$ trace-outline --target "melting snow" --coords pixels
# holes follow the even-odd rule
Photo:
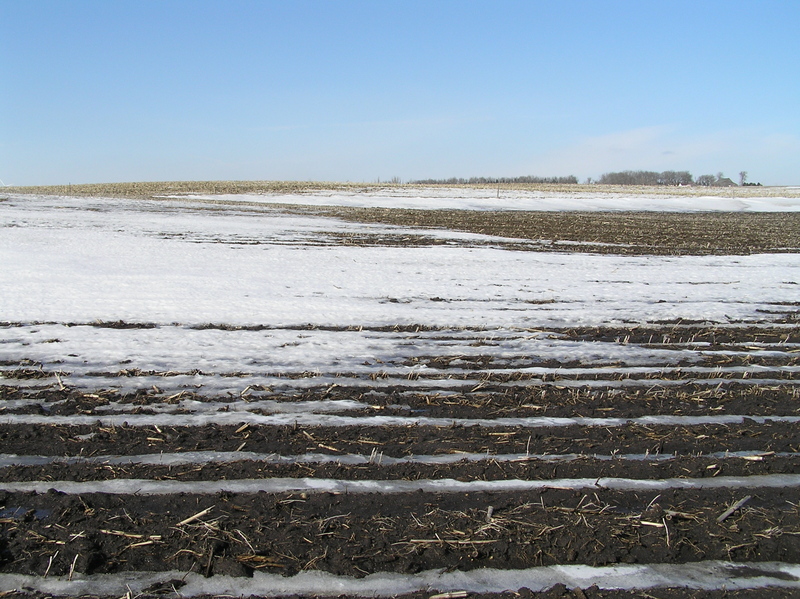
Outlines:
[[[739,562],[703,561],[677,564],[644,564],[595,567],[580,565],[549,566],[517,570],[481,569],[447,572],[439,570],[429,570],[414,574],[376,573],[358,579],[315,571],[305,572],[289,577],[255,571],[252,578],[236,578],[219,575],[207,578],[198,574],[181,572],[129,572],[117,574],[98,574],[87,577],[77,572],[71,581],[64,577],[47,578],[10,574],[0,574],[0,589],[25,589],[59,595],[116,595],[136,594],[153,585],[161,583],[169,590],[171,580],[185,583],[178,591],[181,597],[204,595],[243,597],[254,595],[272,597],[291,595],[308,596],[326,596],[349,595],[364,597],[387,597],[422,591],[429,592],[467,591],[473,593],[489,593],[526,587],[538,593],[560,583],[572,588],[585,588],[595,584],[602,589],[646,589],[662,587],[680,587],[699,590],[718,590],[755,589],[767,587],[800,588],[800,565],[769,562]]]
[[[377,493],[386,494],[419,492],[452,493],[532,491],[550,488],[569,489],[609,489],[627,491],[661,491],[673,489],[705,489],[780,488],[800,486],[800,474],[774,474],[739,477],[722,476],[707,478],[635,479],[607,477],[591,478],[535,480],[508,479],[487,481],[479,480],[467,482],[449,479],[391,480],[350,480],[311,478],[282,478],[199,481],[185,481],[138,479],[115,479],[85,482],[63,481],[38,481],[0,482],[0,490],[10,492],[31,492],[44,493],[51,489],[70,494],[97,493],[155,495],[182,493],[213,494],[224,492],[235,493],[276,493],[299,492],[326,493]]]

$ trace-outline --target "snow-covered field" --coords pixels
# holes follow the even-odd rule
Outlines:
[[[189,426],[271,427],[401,428],[454,426],[529,431],[528,445],[538,429],[655,427],[794,425],[799,414],[787,405],[746,414],[725,411],[725,385],[744,390],[763,386],[796,399],[797,312],[800,299],[800,256],[796,253],[660,256],[569,251],[568,244],[547,251],[548,240],[517,240],[439,229],[358,223],[314,214],[301,206],[326,206],[491,210],[800,212],[800,199],[638,196],[482,190],[401,190],[368,192],[318,192],[292,195],[184,196],[148,200],[9,195],[0,200],[0,387],[12,389],[0,407],[4,425],[29,426],[154,428]],[[400,481],[266,478],[262,480],[169,481],[120,478],[108,481],[33,480],[1,482],[0,491],[20,493],[58,488],[67,493],[211,493],[302,492],[458,493],[596,487],[599,477],[460,482],[447,479]],[[427,588],[496,591],[515,585],[544,589],[557,582],[620,585],[626,567],[602,569],[566,565],[530,570],[475,570],[455,576],[423,572],[410,578],[379,571],[362,580],[304,574],[291,578],[258,575],[238,588],[234,578],[191,578],[186,592],[316,593],[334,583],[338,593],[393,594]],[[761,563],[763,581],[741,578],[719,561],[691,561],[692,573],[666,564],[641,565],[641,587],[677,585],[695,588],[799,586],[792,553],[785,563]],[[769,477],[665,478],[644,481],[606,476],[602,488],[626,490],[797,488],[797,475],[777,471]],[[124,585],[123,578],[76,577],[76,582],[0,573],[0,591],[26,585],[50,592],[96,592],[105,584]],[[547,390],[606,394],[609,405],[585,418],[580,405],[567,417],[547,417],[544,398]],[[337,457],[344,465],[380,464],[375,456],[341,452],[288,455],[240,451],[238,459],[263,464],[326,463]],[[708,458],[761,460],[764,455],[793,461],[797,451],[788,439],[782,447],[714,447]],[[386,456],[385,466],[481,461],[482,453],[472,447],[455,453]],[[157,464],[229,464],[234,448],[167,452]],[[0,468],[101,463],[0,451]],[[422,396],[429,402],[465,401],[475,415],[427,414],[415,404]],[[613,399],[629,393],[654,399],[638,416],[615,413]],[[699,409],[662,407],[671,388],[691,384]],[[555,458],[525,446],[493,451],[504,463]],[[643,462],[650,454],[634,446],[595,459]],[[116,449],[103,464],[156,464]],[[714,342],[713,332],[735,331],[744,341]],[[509,407],[513,394],[535,393],[541,392],[541,406],[528,396]],[[102,403],[69,411],[76,396]],[[139,572],[126,575],[141,588],[152,576]],[[91,441],[100,429],[74,436],[74,442]],[[361,245],[348,241],[366,236],[386,242]],[[699,410],[711,398],[721,403],[708,413]],[[490,411],[493,392],[503,409]],[[65,396],[42,401],[47,392]]]
[[[308,372],[319,374],[386,372],[402,377],[420,369],[401,365],[413,355],[440,355],[457,345],[465,355],[481,353],[477,340],[491,341],[496,354],[518,368],[512,357],[534,353],[541,359],[579,359],[583,364],[604,366],[621,361],[632,367],[649,363],[645,352],[635,346],[597,349],[526,332],[551,327],[619,325],[688,321],[718,324],[763,323],[792,311],[800,288],[800,260],[796,254],[766,254],[746,256],[656,256],[510,251],[492,243],[492,237],[441,230],[418,230],[232,206],[210,211],[207,204],[188,201],[143,201],[19,196],[0,203],[0,320],[25,325],[0,328],[0,359],[10,361],[21,356],[70,373],[77,384],[82,373],[128,370],[281,374]],[[357,231],[399,238],[415,234],[447,239],[447,244],[427,247],[364,247],[342,244],[330,235]],[[381,332],[374,328],[399,326],[470,330],[447,334]],[[384,196],[326,196],[329,202],[382,203]],[[133,330],[91,326],[116,321],[159,326]],[[661,364],[686,358],[674,352],[649,360]],[[257,327],[265,330],[221,330],[219,326]],[[458,200],[444,195],[435,206],[446,206]],[[253,381],[240,379],[239,391]],[[613,200],[597,197],[592,205]]]
[[[796,254],[768,254],[745,256],[627,256],[554,252],[509,251],[493,245],[487,236],[425,229],[425,237],[444,237],[449,243],[430,247],[361,247],[328,240],[331,233],[370,232],[399,238],[416,232],[399,227],[351,223],[329,218],[230,208],[211,212],[205,204],[64,198],[14,197],[0,204],[0,320],[18,323],[48,323],[33,329],[4,329],[0,359],[17,351],[18,344],[41,345],[30,356],[51,360],[75,342],[87,349],[91,363],[131,359],[131,367],[149,369],[167,362],[182,370],[185,353],[202,369],[206,361],[226,360],[231,370],[250,370],[255,349],[281,345],[280,357],[269,351],[274,367],[301,361],[310,369],[405,354],[403,347],[385,347],[374,333],[334,335],[324,331],[286,332],[289,327],[384,327],[416,325],[450,328],[530,329],[584,325],[628,324],[686,320],[720,324],[764,322],[766,313],[784,314],[800,296],[800,260]],[[63,325],[119,321],[173,326],[126,335],[110,330],[63,329]],[[185,328],[208,324],[272,327],[282,331],[265,333],[197,332]],[[42,344],[55,337],[63,344]]]
[[[300,194],[185,194],[162,197],[208,199],[220,201],[299,205],[428,209],[560,211],[645,211],[678,212],[720,211],[731,212],[792,212],[800,210],[800,200],[795,193],[782,194],[772,190],[760,197],[756,192],[751,197],[741,197],[733,191],[730,197],[702,193],[697,187],[689,195],[579,191],[561,192],[460,187],[397,187],[372,190],[337,191],[317,191]]]

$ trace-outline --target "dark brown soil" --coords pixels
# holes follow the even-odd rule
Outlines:
[[[312,210],[318,213],[361,222],[382,223],[405,226],[449,229],[516,239],[553,242],[540,248],[545,251],[555,250],[625,254],[723,255],[797,251],[800,244],[800,213],[669,213],[647,212],[561,212],[426,210],[330,207]],[[557,243],[565,241],[579,244],[559,247]],[[526,245],[526,250],[537,249]]]
[[[370,455],[374,449],[386,456],[430,455],[463,452],[492,455],[496,453],[523,454],[642,454],[646,453],[687,455],[731,451],[800,452],[800,426],[794,423],[768,422],[761,424],[751,421],[740,425],[706,424],[686,427],[630,425],[616,427],[594,426],[575,426],[529,429],[521,427],[437,427],[415,426],[391,427],[337,427],[251,426],[237,435],[235,426],[165,427],[86,426],[0,425],[0,441],[6,452],[22,455],[129,455],[169,452],[202,451],[248,451],[280,455],[299,455],[310,451],[339,455],[351,453]]]
[[[434,568],[517,568],[579,562],[594,566],[621,563],[679,562],[712,559],[747,561],[795,561],[800,549],[800,531],[797,526],[800,489],[757,492],[744,508],[720,524],[716,519],[743,494],[739,491],[588,492],[550,489],[523,495],[515,493],[307,494],[122,496],[101,494],[67,495],[56,492],[42,494],[2,493],[4,538],[2,571],[43,574],[49,563],[53,575],[67,574],[75,554],[79,555],[75,570],[88,573],[172,569],[247,577],[255,567],[290,575],[311,567],[358,577],[377,571],[412,573]],[[210,510],[194,523],[178,524],[205,509]],[[59,556],[48,560],[60,548]]]
[[[736,477],[772,474],[800,474],[800,457],[777,456],[767,452],[738,458],[670,456],[652,457],[646,460],[603,459],[581,456],[567,459],[521,458],[511,461],[499,460],[463,461],[445,465],[423,464],[413,462],[389,465],[380,464],[300,463],[278,464],[255,460],[244,460],[228,463],[157,466],[137,464],[96,463],[60,463],[32,466],[9,466],[0,473],[0,482],[51,480],[88,481],[130,478],[137,479],[196,481],[277,478],[334,478],[340,480],[418,480],[447,478],[462,481],[484,481],[513,479],[532,480],[555,480],[563,478],[630,478],[642,480],[676,478],[713,478],[719,475]]]
[[[551,488],[533,492],[369,494],[281,493],[143,496],[131,495],[0,492],[0,572],[65,575],[71,570],[87,574],[166,569],[245,577],[257,569],[289,575],[312,568],[357,577],[379,571],[413,573],[429,569],[521,568],[557,564],[676,563],[709,560],[797,562],[800,558],[800,488],[750,490],[751,500],[721,523],[717,518],[745,494],[740,490],[669,490],[661,492],[576,491]],[[750,421],[742,425],[567,427],[528,429],[520,427],[270,427],[252,426],[160,427],[35,425],[0,424],[0,442],[6,454],[93,457],[181,452],[190,450],[245,451],[284,455],[315,453],[368,455],[377,448],[382,456],[433,455],[460,451],[486,453],[582,454],[570,460],[537,459],[464,461],[445,465],[410,463],[397,464],[275,463],[260,461],[164,466],[138,464],[60,463],[38,466],[11,466],[0,469],[0,481],[53,480],[85,481],[127,478],[169,480],[225,480],[279,477],[332,478],[348,480],[406,480],[451,478],[459,480],[551,480],[588,477],[665,478],[702,478],[800,472],[800,459],[795,456],[800,445],[800,427],[794,424]],[[714,597],[720,594],[658,589],[646,594],[585,588],[585,597]],[[731,392],[744,414],[764,411],[763,396],[743,387]],[[774,402],[785,412],[793,386],[775,390]],[[728,596],[788,597],[792,594],[776,589]],[[745,450],[764,452],[748,459],[706,454]],[[650,453],[648,460],[592,458],[628,453]],[[565,587],[553,587],[544,597],[581,597]],[[79,400],[80,393],[69,389],[49,392]],[[484,406],[471,415],[490,418],[496,413]],[[6,398],[24,393],[21,389],[5,388]],[[207,509],[203,516],[187,525],[179,523]],[[705,398],[724,403],[725,392]],[[564,400],[554,388],[553,406]]]

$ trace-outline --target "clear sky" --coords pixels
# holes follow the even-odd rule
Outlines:
[[[184,0],[0,0],[0,180],[9,185],[175,180],[280,179],[350,181],[520,175],[594,177],[614,170],[688,170],[696,176],[721,172],[737,181],[740,170],[766,185],[800,184],[800,1],[490,0]]]

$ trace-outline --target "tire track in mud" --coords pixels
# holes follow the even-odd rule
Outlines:
[[[359,582],[374,576],[417,576],[432,569],[467,573],[498,572],[484,591],[501,591],[503,576],[556,566],[668,568],[671,563],[699,569],[708,584],[717,562],[762,567],[761,596],[780,596],[780,588],[800,588],[795,570],[800,562],[800,400],[796,376],[799,336],[794,326],[727,327],[676,324],[645,327],[589,328],[539,332],[479,331],[421,331],[422,327],[379,331],[385,344],[411,348],[394,360],[372,360],[349,370],[258,372],[172,372],[142,368],[134,362],[115,372],[24,358],[4,362],[0,390],[0,576],[21,575],[35,589],[45,573],[69,588],[69,577],[87,584],[106,576],[144,577],[139,590],[193,571],[185,594],[203,594],[217,583],[275,590],[274,580],[303,581],[310,570],[346,577],[342,593],[359,594]],[[539,592],[561,583],[587,587],[587,596],[629,596],[547,570],[549,577]],[[474,588],[436,576],[426,579],[426,589]],[[657,584],[699,588],[673,571]],[[319,592],[312,582],[305,582],[298,593]],[[730,571],[715,588],[738,580]],[[602,586],[604,570],[590,580]]]

